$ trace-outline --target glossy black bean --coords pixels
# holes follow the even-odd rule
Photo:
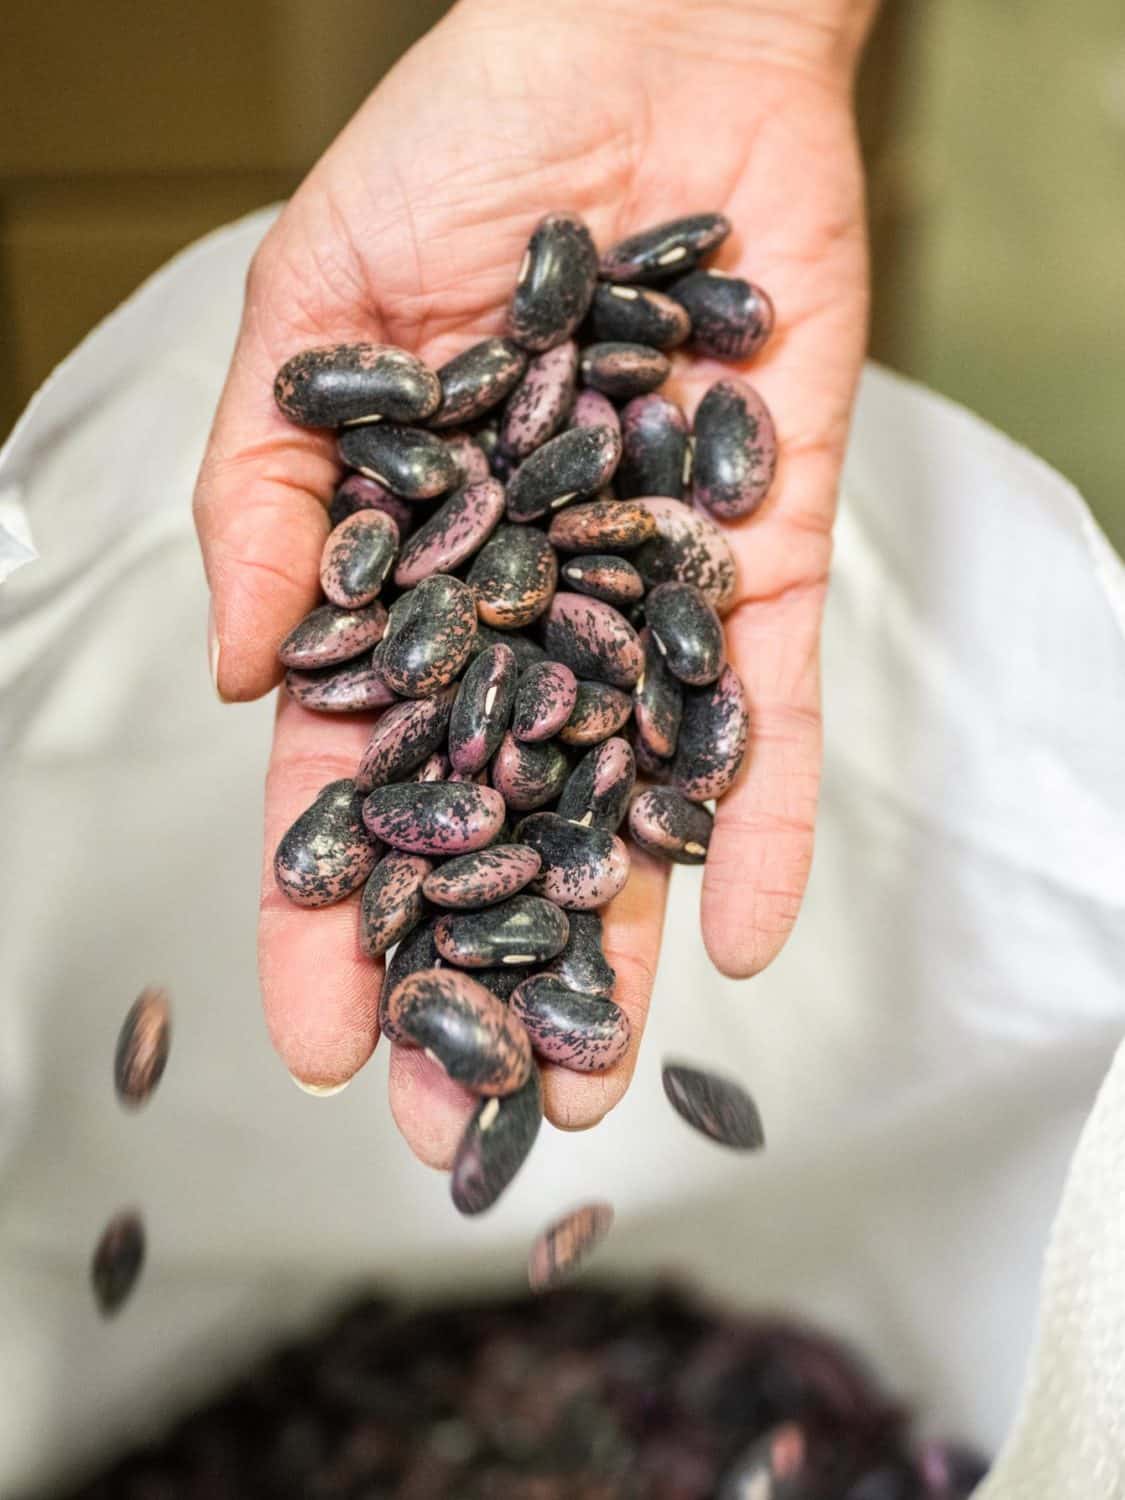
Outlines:
[[[730,234],[732,226],[726,217],[717,213],[701,213],[668,221],[631,235],[614,245],[601,259],[600,275],[607,280],[620,283],[645,283],[658,282],[680,275],[694,267],[702,257],[716,249]]]
[[[663,353],[646,345],[620,342],[605,342],[587,346],[580,356],[579,371],[584,384],[616,400],[627,400],[652,391],[664,382],[670,371],[670,362]]]
[[[374,480],[402,498],[416,500],[435,497],[453,488],[460,481],[460,470],[452,453],[438,435],[421,429],[381,423],[344,429],[338,440],[340,457],[345,464]]]
[[[608,831],[571,822],[551,811],[529,814],[517,827],[517,838],[538,852],[542,861],[541,869],[531,887],[567,910],[593,910],[606,904],[622,889],[628,877],[629,856],[621,840]]]
[[[90,1275],[95,1302],[102,1317],[109,1317],[118,1312],[132,1292],[144,1263],[146,1244],[144,1225],[138,1214],[132,1211],[118,1213],[106,1226],[95,1249],[91,1264]]]
[[[353,609],[369,604],[377,597],[394,562],[399,543],[398,527],[383,511],[369,509],[360,511],[342,521],[329,535],[323,547],[320,566],[320,585],[331,603],[343,608]]]
[[[442,393],[436,375],[411,353],[391,346],[360,343],[308,349],[292,357],[279,371],[274,386],[275,401],[288,419],[302,426],[321,427],[386,418],[399,422],[417,422],[430,416],[437,408]]]
[[[360,946],[368,956],[378,956],[397,943],[420,921],[425,911],[425,901],[422,894],[422,883],[433,868],[432,861],[422,856],[391,850],[377,864],[365,884],[361,900],[360,921]]]
[[[512,339],[487,338],[474,344],[442,366],[437,372],[442,394],[441,405],[430,419],[430,426],[437,428],[456,426],[476,419],[501,402],[520,380],[527,366],[527,355]]]
[[[538,1238],[532,1248],[528,1264],[529,1283],[533,1291],[539,1292],[547,1290],[574,1273],[580,1265],[606,1237],[613,1223],[614,1211],[608,1203],[599,1202],[583,1205],[552,1224]]]
[[[569,718],[558,732],[558,737],[565,745],[585,747],[596,744],[617,733],[626,724],[632,710],[632,701],[627,693],[600,682],[579,680],[575,704]]]
[[[388,685],[402,697],[429,697],[457,678],[470,655],[476,628],[476,610],[472,591],[459,580],[444,574],[427,578],[395,602],[384,640],[380,668]]]
[[[702,864],[706,857],[713,825],[712,815],[703,807],[687,799],[671,787],[651,787],[635,798],[629,809],[629,831],[635,842],[646,851],[682,864]]]
[[[443,967],[410,975],[389,995],[387,1003],[388,1030],[394,1039],[422,1047],[455,1082],[486,1096],[508,1095],[524,1086],[533,1066],[528,1035],[519,1020],[499,1000],[466,973]],[[442,918],[435,928],[440,947],[442,925],[450,918]]]
[[[556,800],[566,781],[569,773],[569,763],[563,751],[552,741],[529,743],[519,741],[510,732],[505,734],[492,762],[490,775],[493,787],[500,792],[510,812],[526,812]]]
[[[509,313],[509,325],[512,336],[524,348],[539,352],[553,347],[567,339],[586,315],[593,294],[597,275],[597,255],[590,232],[580,216],[572,213],[553,213],[540,220],[531,237],[521,265]]]
[[[750,1095],[735,1081],[712,1072],[686,1065],[665,1063],[662,1069],[664,1092],[675,1111],[693,1128],[718,1143],[735,1149],[748,1151],[758,1149],[764,1145],[764,1134],[758,1109]]]
[[[686,309],[671,297],[649,288],[601,282],[596,289],[591,310],[594,333],[599,341],[640,344],[666,351],[683,343],[691,332],[691,323]]]
[[[541,972],[554,975],[571,990],[584,994],[611,998],[614,992],[616,975],[604,954],[602,944],[602,920],[598,911],[571,911],[569,915],[570,931],[566,946],[561,953],[547,964]]]
[[[517,740],[533,743],[552,738],[568,720],[577,699],[578,683],[571,669],[560,662],[544,661],[529,666],[519,678],[512,715],[512,732]]]
[[[531,360],[525,374],[508,401],[499,430],[499,444],[502,454],[514,464],[524,459],[558,432],[573,406],[577,381],[578,351],[576,344],[569,340]]]
[[[633,690],[633,708],[638,735],[645,749],[653,756],[666,760],[675,753],[683,710],[683,688],[669,668],[664,654],[659,649],[647,627],[640,634],[644,657],[644,668]]]
[[[313,802],[288,829],[278,845],[273,864],[278,887],[295,904],[306,907],[322,907],[343,899],[363,884],[375,864],[378,852],[362,820],[362,796],[351,779],[341,779],[324,787]]]
[[[651,589],[645,601],[645,611],[652,638],[674,676],[690,686],[705,686],[717,678],[726,659],[722,626],[717,613],[702,591],[691,584],[668,582]]]
[[[613,736],[599,744],[582,758],[569,776],[561,794],[556,811],[560,816],[580,824],[616,832],[625,815],[636,779],[635,755],[626,740]]]
[[[542,1096],[539,1070],[533,1067],[525,1085],[503,1098],[484,1099],[479,1103],[462,1136],[453,1164],[450,1186],[452,1201],[459,1212],[466,1215],[480,1214],[493,1205],[509,1185],[529,1155],[538,1135],[543,1115]],[[516,970],[509,976],[518,979],[520,973]]]
[[[642,599],[645,589],[644,581],[633,565],[627,559],[604,553],[570,556],[561,569],[562,579],[568,588],[604,601],[619,609],[623,609]]]
[[[570,990],[553,975],[532,975],[517,987],[510,999],[510,1008],[527,1030],[534,1051],[545,1060],[581,1072],[603,1071],[617,1064],[628,1050],[631,1028],[627,1014],[613,1001]]]
[[[564,949],[569,933],[569,923],[565,912],[554,902],[537,896],[521,894],[493,906],[477,911],[445,914],[436,924],[435,937],[439,952],[450,962],[466,969],[539,963],[554,957]]]
[[[620,612],[602,601],[583,595],[561,592],[556,594],[547,613],[544,629],[544,643],[550,656],[570,667],[578,677],[599,680],[619,688],[631,688],[640,674],[643,658],[636,632]]]
[[[570,429],[549,440],[522,463],[509,482],[507,496],[508,513],[513,521],[531,521],[573,501],[595,493],[608,482],[617,466],[621,450],[621,436],[610,427]]]
[[[705,593],[720,614],[731,608],[736,595],[737,579],[735,561],[726,537],[710,517],[677,500],[669,498],[647,498],[639,501],[652,515],[657,527],[657,538],[642,545],[631,559],[649,586],[665,581],[692,582]]]
[[[429,698],[408,700],[397,703],[381,716],[374,727],[355,774],[355,784],[361,792],[367,793],[375,786],[402,780],[444,743],[457,688],[451,685]]]
[[[679,499],[683,497],[691,461],[688,424],[681,406],[656,393],[636,397],[626,405],[621,413],[622,435],[622,456],[615,478],[616,492],[623,498],[653,496]]]
[[[500,526],[474,559],[466,579],[476,599],[480,619],[487,625],[509,629],[526,626],[548,607],[557,587],[558,569],[556,554],[543,533],[533,527],[507,524]]]
[[[454,770],[471,773],[480,771],[489,761],[502,741],[511,716],[518,676],[515,654],[507,644],[497,644],[479,653],[466,669],[457,692],[449,725],[449,757]]]
[[[730,665],[724,667],[717,681],[708,687],[685,690],[682,721],[672,771],[675,784],[683,794],[693,801],[702,802],[723,796],[737,777],[745,752],[749,728],[749,715],[742,684]]]
[[[692,347],[699,352],[719,358],[742,360],[750,359],[768,340],[774,325],[774,308],[771,300],[765,292],[745,279],[717,271],[695,271],[673,284],[669,296],[679,302],[690,317]]]
[[[697,502],[724,519],[734,519],[750,515],[760,506],[771,486],[777,465],[778,445],[772,417],[758,392],[744,382],[729,378],[710,386],[697,408],[693,424],[694,458],[692,493]]]

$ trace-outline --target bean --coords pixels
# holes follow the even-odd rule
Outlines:
[[[325,541],[320,564],[321,587],[331,603],[345,609],[354,609],[370,603],[377,597],[394,561],[399,542],[398,530],[393,520],[381,510],[359,510],[336,526]]]
[[[543,661],[527,668],[519,679],[515,697],[512,719],[512,733],[517,740],[530,744],[552,738],[568,720],[577,699],[578,682],[570,668],[559,662]]]
[[[701,590],[691,584],[670,582],[659,585],[650,591],[645,602],[645,611],[653,640],[674,676],[691,686],[705,686],[717,678],[726,659],[722,627],[717,613]]]
[[[714,270],[693,272],[672,285],[669,295],[689,314],[691,345],[698,352],[720,358],[748,360],[767,342],[774,325],[774,308],[771,300],[765,292],[745,279]]]
[[[702,864],[706,857],[713,824],[712,815],[704,808],[688,800],[672,788],[654,786],[635,798],[629,809],[629,831],[636,843],[649,852],[682,864]]]
[[[657,528],[657,538],[642,545],[632,560],[648,585],[669,581],[695,583],[722,615],[734,602],[737,580],[734,558],[725,536],[708,516],[677,500],[669,498],[649,497],[638,501],[652,515]]]
[[[533,520],[572,501],[597,492],[610,480],[620,458],[621,442],[619,433],[608,427],[580,428],[568,430],[551,439],[525,459],[510,480],[507,493],[508,515],[513,522]]]
[[[354,473],[347,476],[336,490],[329,507],[329,524],[334,528],[349,516],[363,510],[376,510],[385,514],[395,523],[400,539],[405,539],[413,527],[415,513],[407,503],[373,480],[362,474]]]
[[[644,657],[644,667],[633,691],[633,705],[638,737],[645,750],[652,755],[666,760],[675,753],[683,710],[683,688],[670,670],[664,653],[659,650],[650,629],[646,628],[640,634]]]
[[[547,613],[544,631],[544,643],[549,654],[569,667],[577,676],[597,679],[619,688],[631,688],[639,675],[642,664],[642,653],[636,633],[626,619],[610,605],[584,595],[561,592],[556,594]]]
[[[532,1067],[530,1042],[522,1025],[498,999],[468,975],[457,970],[441,968],[415,973],[398,985],[388,998],[387,1013],[393,1039],[418,1045],[439,1063],[451,1079],[485,1096],[509,1095],[525,1085]],[[448,917],[437,923],[437,934]]]
[[[509,398],[499,430],[498,440],[501,452],[509,460],[522,461],[559,431],[574,402],[577,381],[578,351],[575,343],[569,340],[531,360],[522,379]]]
[[[592,307],[593,330],[598,340],[646,345],[661,350],[666,350],[684,343],[691,331],[691,321],[684,306],[664,293],[647,288],[600,282],[595,291]]]
[[[744,382],[728,379],[712,384],[697,408],[693,426],[695,459],[692,494],[697,502],[725,520],[751,515],[762,503],[772,483],[777,463],[777,441],[772,418],[760,395]]]
[[[764,1144],[764,1134],[758,1109],[750,1095],[736,1081],[691,1066],[666,1063],[662,1067],[663,1091],[676,1112],[693,1128],[718,1143],[739,1150],[756,1150]]]
[[[521,844],[493,844],[484,849],[447,861],[427,876],[423,886],[424,897],[440,906],[456,909],[476,909],[496,904],[522,890],[539,871],[541,861],[537,852]]]
[[[603,1071],[614,1066],[627,1052],[631,1034],[629,1019],[624,1011],[612,1001],[571,991],[552,975],[534,975],[523,981],[511,995],[510,1009],[522,1022],[530,1038],[533,1050],[546,1060],[579,1072]]]
[[[376,723],[355,774],[355,784],[359,791],[366,793],[376,786],[400,780],[429,757],[444,742],[457,689],[451,685],[430,698],[402,701],[389,708]]]
[[[405,936],[421,919],[426,908],[421,886],[433,867],[432,862],[422,856],[391,850],[377,864],[365,884],[361,901],[360,946],[368,956],[379,956]]]
[[[466,432],[456,431],[447,431],[443,433],[444,440],[458,467],[463,483],[467,485],[478,484],[492,476],[488,457],[480,443]],[[355,476],[361,480],[365,476]]]
[[[628,550],[655,536],[656,524],[649,511],[631,501],[611,499],[593,501],[574,506],[552,518],[547,536],[555,547],[568,552],[588,553]]]
[[[749,727],[749,716],[741,681],[729,665],[724,667],[717,681],[709,687],[686,690],[684,697],[684,709],[672,773],[676,786],[690,801],[701,802],[721,797],[734,782],[744,757]]]
[[[570,931],[567,916],[553,901],[522,894],[479,911],[449,913],[440,918],[435,928],[435,939],[439,952],[450,962],[465,968],[478,968],[539,963],[556,956],[565,946]]]
[[[114,1216],[106,1226],[96,1246],[91,1265],[91,1283],[96,1304],[102,1317],[109,1317],[118,1312],[130,1295],[140,1274],[145,1257],[146,1239],[142,1220],[135,1211],[124,1211]]]
[[[572,213],[553,213],[540,220],[531,237],[521,265],[509,313],[509,325],[513,338],[524,347],[537,352],[549,349],[567,339],[586,315],[594,290],[597,273],[597,255],[589,230],[581,218]]]
[[[571,409],[567,425],[571,428],[607,426],[620,433],[621,425],[618,413],[610,400],[600,392],[591,388],[586,388],[578,394]]]
[[[536,1241],[530,1254],[528,1271],[530,1287],[537,1292],[545,1291],[573,1273],[581,1262],[586,1259],[608,1234],[613,1222],[613,1208],[607,1203],[598,1202],[582,1206],[553,1223]]]
[[[437,428],[455,426],[478,418],[505,398],[521,378],[527,366],[527,356],[514,341],[501,338],[487,338],[474,344],[446,363],[437,372],[442,394],[441,406],[430,419],[430,426]]]
[[[295,355],[282,366],[275,380],[274,397],[286,418],[304,427],[323,427],[388,418],[397,422],[418,422],[435,413],[442,395],[437,376],[412,354],[392,346],[358,343],[307,349]]]
[[[339,454],[345,464],[379,483],[396,495],[409,500],[432,498],[454,487],[461,476],[456,461],[446,444],[436,434],[416,428],[382,424],[344,429],[338,440]]]
[[[501,743],[511,716],[518,674],[515,655],[507,644],[499,644],[488,648],[476,656],[467,669],[458,688],[449,727],[449,752],[452,765],[458,772],[475,773],[485,767]]]
[[[562,577],[570,588],[599,599],[620,609],[640,600],[645,592],[644,582],[634,566],[625,559],[608,554],[595,553],[571,557],[561,569]]]
[[[401,939],[388,959],[380,996],[380,1028],[383,1029],[387,999],[397,986],[411,974],[441,966],[443,961],[438,953],[434,937],[434,931],[438,917],[434,915],[424,919]]]
[[[503,798],[492,788],[447,781],[377,787],[368,795],[363,805],[363,817],[367,827],[378,838],[393,847],[416,853],[439,855],[459,854],[481,848],[489,843],[503,822],[505,811]]]
[[[376,862],[377,850],[365,828],[361,812],[361,797],[353,780],[343,779],[328,784],[285,833],[275,853],[274,868],[277,884],[289,900],[302,907],[321,907],[340,901],[363,884]]]
[[[475,601],[471,592],[461,580],[439,573],[424,580],[396,601],[388,626],[380,667],[387,684],[402,697],[426,697],[453,682],[469,658],[476,627]]]
[[[147,1102],[162,1078],[169,1054],[171,1033],[170,1004],[167,989],[150,985],[142,991],[128,1012],[120,1030],[114,1056],[114,1083],[119,1102],[128,1109],[135,1110]]]
[[[287,667],[302,669],[315,669],[350,660],[375,646],[382,639],[388,618],[386,608],[377,600],[362,608],[350,611],[330,604],[313,609],[283,640],[278,652],[281,663]]]
[[[642,283],[657,282],[690,269],[705,255],[718,248],[731,232],[731,224],[725,216],[717,213],[702,213],[671,220],[631,235],[617,243],[601,258],[600,275],[608,281],[623,283]]]
[[[454,1205],[461,1214],[475,1215],[491,1207],[510,1184],[529,1155],[538,1135],[543,1116],[541,1084],[538,1069],[533,1067],[524,1086],[505,1097],[482,1099],[464,1131],[453,1164],[450,1188]]]
[[[536,812],[523,819],[516,829],[518,839],[538,852],[543,862],[531,888],[564,909],[589,910],[605,905],[622,889],[628,877],[630,856],[621,840],[604,829],[573,823],[553,812]]]
[[[558,956],[549,962],[541,972],[555,976],[569,989],[584,994],[611,998],[614,991],[616,976],[614,970],[605,957],[602,947],[602,919],[597,911],[570,911],[569,915],[570,931],[566,946]]]
[[[557,812],[563,818],[582,825],[602,828],[615,833],[625,815],[636,777],[634,753],[626,740],[613,736],[590,750],[578,763],[567,780],[558,803]]]
[[[617,493],[623,498],[656,496],[680,499],[684,493],[691,465],[688,425],[682,407],[657,393],[635,397],[624,408],[621,415],[622,455],[615,479]]]
[[[434,573],[447,573],[478,551],[503,518],[505,505],[504,488],[496,479],[489,477],[454,492],[424,524],[415,531],[400,552],[394,575],[395,584],[405,588],[415,585]]]
[[[307,709],[333,713],[355,713],[389,705],[395,701],[395,696],[386,684],[376,666],[366,660],[354,660],[306,672],[289,669],[285,679],[286,689],[294,700]]]
[[[650,392],[665,381],[670,371],[670,362],[663,353],[644,344],[617,342],[605,342],[588,346],[580,356],[579,371],[584,384],[614,399],[625,400]]]
[[[527,625],[546,610],[557,588],[558,570],[556,554],[543,533],[531,527],[506,524],[500,526],[474,559],[466,579],[474,595],[481,620],[490,626],[512,629]]]
[[[578,681],[575,706],[568,720],[558,732],[558,737],[565,745],[585,747],[596,744],[617,733],[627,721],[632,710],[632,701],[626,693],[600,682]]]
[[[569,775],[569,764],[565,755],[556,744],[550,741],[539,743],[521,743],[509,731],[504,736],[492,762],[491,777],[493,787],[500,792],[509,810],[524,812],[540,807],[557,798]]]

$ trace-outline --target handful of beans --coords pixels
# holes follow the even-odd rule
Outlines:
[[[614,974],[602,951],[599,913],[629,879],[628,835],[641,849],[687,865],[705,861],[713,819],[707,805],[731,788],[745,754],[749,720],[743,687],[726,659],[721,616],[735,597],[735,560],[717,521],[750,515],[764,500],[778,455],[772,420],[756,391],[736,378],[713,383],[689,425],[680,407],[659,394],[675,345],[745,361],[770,337],[774,314],[768,295],[743,279],[700,267],[732,227],[719,213],[696,214],[627,237],[600,258],[581,218],[555,212],[536,226],[517,276],[506,337],[483,338],[434,372],[404,349],[356,343],[297,353],[276,376],[276,403],[298,425],[337,428],[346,477],[334,496],[319,574],[326,599],[280,645],[289,693],[305,707],[335,714],[383,709],[353,778],[329,784],[282,838],[274,860],[278,885],[294,903],[316,908],[361,890],[360,945],[372,957],[390,953],[380,1009],[381,1030],[395,1042],[422,1048],[480,1100],[456,1155],[451,1194],[461,1212],[477,1213],[494,1203],[531,1150],[543,1113],[536,1057],[583,1072],[611,1068],[629,1047],[629,1017],[613,1000]]]

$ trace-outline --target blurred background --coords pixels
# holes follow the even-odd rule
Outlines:
[[[976,409],[1057,466],[1081,488],[1117,547],[1125,552],[1125,492],[1120,482],[1125,350],[1125,6],[1116,0],[886,0],[860,85],[862,132],[869,166],[874,265],[873,355]],[[191,6],[137,7],[133,0],[54,0],[6,8],[0,87],[9,115],[0,143],[0,421],[3,433],[52,366],[142,279],[185,243],[245,211],[288,193],[383,71],[447,9],[442,0],[195,0]]]

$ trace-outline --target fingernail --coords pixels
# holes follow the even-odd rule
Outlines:
[[[219,690],[218,676],[220,659],[220,644],[215,619],[213,602],[209,605],[208,616],[208,656],[210,673],[214,690],[220,701],[224,701]]]
[[[322,1085],[306,1083],[295,1075],[290,1073],[292,1080],[301,1091],[315,1097],[328,1097],[338,1094],[344,1090],[352,1080],[348,1078],[341,1083],[333,1085]]]

